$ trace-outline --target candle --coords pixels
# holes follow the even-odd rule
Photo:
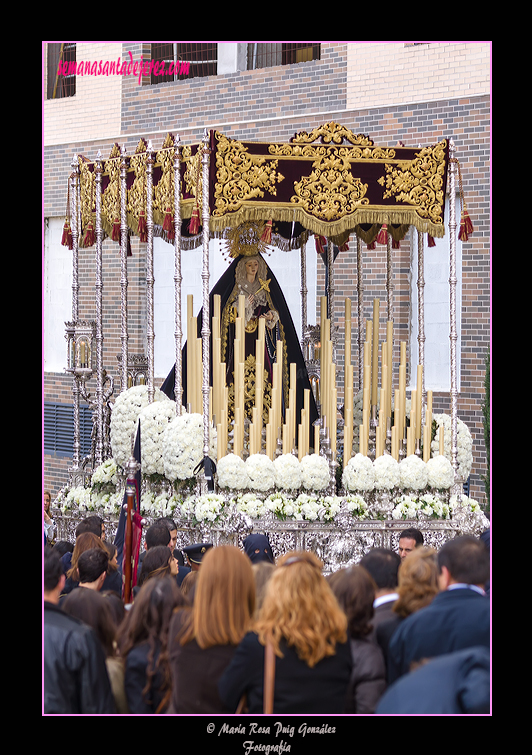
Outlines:
[[[443,426],[440,426],[439,431],[439,454],[443,456],[444,454],[444,430]]]
[[[411,402],[410,421],[410,425],[414,439],[417,438],[417,426],[419,419],[417,413],[417,390],[412,388],[411,395]]]
[[[399,451],[398,432],[398,428],[395,424],[392,428],[391,443],[391,454],[396,461],[400,460],[399,459]]]
[[[351,363],[351,301],[348,297],[345,300],[345,347],[344,364],[347,365]]]
[[[320,448],[319,426],[317,423],[314,427],[314,453],[318,454],[319,456]]]
[[[373,306],[373,341],[372,364],[372,405],[377,406],[378,386],[378,360],[379,338],[379,313],[380,299],[374,299]]]

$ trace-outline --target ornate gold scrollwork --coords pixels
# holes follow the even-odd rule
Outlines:
[[[95,212],[95,171],[90,169],[90,164],[81,154],[78,158],[80,181],[80,208],[82,229],[86,229],[93,220],[93,216]]]
[[[156,153],[156,164],[161,165],[161,176],[158,182],[154,186],[153,208],[154,218],[161,225],[163,225],[165,213],[173,215],[174,209],[174,196],[175,192],[174,171],[175,141],[173,135],[168,133],[160,151]]]
[[[217,132],[218,146],[216,154],[216,181],[214,193],[215,206],[212,214],[219,217],[239,209],[244,202],[257,197],[263,197],[265,192],[276,196],[276,184],[285,178],[277,171],[278,161],[267,157],[250,155],[246,147],[240,142],[229,139]]]
[[[349,160],[335,147],[329,147],[326,154],[314,162],[312,173],[294,184],[295,195],[291,197],[291,202],[300,206],[308,213],[322,220],[328,221],[337,220],[353,212],[362,205],[369,204],[369,200],[365,196],[369,186],[351,174]]]
[[[397,202],[404,202],[415,206],[420,217],[430,219],[433,223],[442,225],[443,221],[444,190],[445,154],[446,140],[432,147],[423,148],[412,161],[399,162],[397,166],[385,164],[386,175],[378,179],[378,183],[386,189],[382,198],[395,197]]]
[[[108,174],[109,178],[109,182],[102,196],[101,208],[102,224],[106,231],[110,234],[114,222],[120,221],[120,201],[121,193],[120,174],[121,168],[120,153],[120,149],[115,142],[108,159],[104,162],[104,172]]]
[[[336,144],[342,144],[344,139],[347,139],[351,144],[359,146],[368,147],[373,146],[374,143],[372,139],[362,134],[355,135],[350,129],[335,122],[331,121],[316,128],[309,133],[305,131],[300,132],[292,139],[292,143],[297,144],[309,144],[321,137],[322,142],[326,144],[333,142]]]
[[[127,213],[131,217],[138,223],[141,213],[146,211],[146,184],[147,162],[147,142],[142,138],[139,142],[135,151],[131,158],[130,164],[135,174],[135,178],[130,188],[127,193]]]

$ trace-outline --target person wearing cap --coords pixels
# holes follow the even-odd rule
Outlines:
[[[201,565],[203,557],[208,550],[213,547],[213,543],[197,543],[184,547],[182,550],[188,560],[191,570],[195,571],[199,569]]]

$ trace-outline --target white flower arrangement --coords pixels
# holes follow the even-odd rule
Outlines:
[[[426,464],[428,476],[428,486],[434,489],[443,490],[450,488],[454,483],[454,471],[450,461],[444,456],[439,455],[429,459]]]
[[[257,519],[263,516],[267,509],[264,502],[253,493],[248,493],[239,495],[233,500],[237,511],[248,516],[253,519]]]
[[[433,494],[427,493],[419,497],[418,502],[418,510],[420,514],[428,518],[449,519],[450,517],[450,509],[448,504]]]
[[[379,490],[388,490],[399,487],[400,481],[400,471],[398,462],[392,455],[384,454],[375,459],[373,463],[374,477],[374,489]]]
[[[419,457],[413,454],[402,459],[399,463],[400,477],[400,487],[405,489],[418,490],[425,488],[428,482],[427,464]]]
[[[325,521],[330,521],[335,518],[338,513],[340,513],[342,504],[342,498],[338,496],[326,496],[321,499],[322,507],[322,519]]]
[[[273,463],[267,455],[263,454],[252,454],[246,459],[245,464],[247,475],[249,479],[249,487],[254,490],[262,491],[266,491],[274,488],[275,484],[275,468]]]
[[[295,503],[295,499],[291,498],[285,494],[280,492],[276,492],[271,494],[265,499],[264,504],[266,510],[271,512],[281,519],[284,520],[291,517],[298,518],[298,507]]]
[[[141,430],[141,473],[146,476],[157,475],[164,475],[163,451],[164,437],[167,426],[176,416],[176,405],[174,401],[155,401],[140,410],[138,420]]]
[[[247,470],[246,465],[242,458],[235,454],[228,454],[219,460],[217,466],[217,471],[218,485],[222,488],[234,490],[242,490],[250,487],[250,483]]]
[[[301,482],[304,489],[307,490],[321,491],[328,487],[330,480],[329,464],[326,458],[317,454],[311,454],[303,457],[300,463],[301,475]]]
[[[163,462],[164,475],[169,481],[184,480],[192,478],[196,467],[203,458],[203,415],[196,413],[185,413],[175,417],[167,426],[162,437],[163,454],[162,458]],[[216,432],[211,427],[210,436],[210,451],[212,458],[216,457]]]
[[[457,417],[457,452],[458,474],[462,479],[467,479],[471,471],[473,459],[472,453],[473,443],[471,434],[466,424]],[[439,428],[444,427],[444,456],[451,462],[451,417],[446,414],[433,414],[433,420],[437,422],[438,429],[431,445],[432,456],[439,456]]]
[[[369,516],[369,508],[362,496],[358,495],[347,496],[345,500],[345,505],[346,509],[354,518],[361,519],[367,519]]]
[[[416,498],[413,498],[407,495],[402,495],[396,500],[396,504],[391,514],[392,518],[396,520],[405,519],[416,519],[418,511],[418,503]]]
[[[222,517],[225,506],[225,502],[224,497],[218,494],[210,493],[198,496],[190,496],[182,503],[181,508],[182,514],[186,517],[190,516],[197,522],[206,522],[215,523]]]
[[[342,476],[342,482],[345,488],[349,491],[370,491],[374,489],[375,475],[373,464],[370,458],[358,452],[356,455],[350,458],[347,464],[344,468]]]
[[[138,417],[142,409],[149,405],[148,386],[134,386],[119,394],[113,406],[110,424],[110,438],[112,455],[117,465],[124,468],[131,455],[132,444],[136,431]],[[161,401],[170,402],[170,398],[159,389],[154,388],[154,401]]]
[[[284,490],[297,490],[300,488],[302,479],[301,465],[297,457],[292,454],[282,454],[275,458],[274,462],[275,478],[275,485],[277,489]]]
[[[91,477],[91,486],[94,488],[100,488],[106,485],[111,485],[116,486],[120,481],[120,477],[117,464],[113,458],[110,458],[106,460],[95,469]]]

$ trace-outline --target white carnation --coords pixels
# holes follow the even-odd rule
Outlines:
[[[203,415],[195,413],[191,414],[184,413],[175,417],[166,427],[163,438],[163,462],[164,474],[170,481],[191,479],[194,475],[194,470],[203,458]],[[211,428],[210,433],[210,452],[212,459],[216,457],[216,432]]]
[[[399,464],[393,456],[386,454],[376,458],[373,464],[374,474],[374,487],[378,490],[388,490],[398,487],[400,483],[400,475]]]
[[[142,409],[149,405],[148,386],[135,386],[120,393],[113,406],[110,424],[110,438],[112,455],[117,465],[124,467],[130,458],[136,431],[138,417]],[[160,389],[154,388],[154,401],[173,403]]]
[[[427,464],[428,480],[428,485],[434,489],[441,490],[450,488],[454,483],[454,472],[450,461],[444,456],[438,455],[428,460]]]
[[[235,490],[241,490],[250,487],[250,483],[245,462],[237,454],[228,454],[220,459],[217,465],[217,471],[218,483],[220,487]]]
[[[419,457],[414,454],[412,454],[405,458],[399,463],[400,477],[400,486],[406,489],[419,490],[425,488],[428,482],[427,464]]]
[[[313,490],[318,491],[326,489],[328,487],[330,480],[329,464],[326,458],[317,454],[313,454],[303,457],[300,464],[301,470],[301,478],[302,486],[307,490]]]
[[[301,480],[302,476],[300,463],[297,457],[292,454],[280,454],[273,462],[275,470],[275,484],[278,489],[289,490],[297,490],[301,485]]]
[[[266,454],[251,454],[245,462],[246,471],[249,479],[249,487],[254,490],[265,491],[274,488],[275,482],[275,469],[272,461]]]
[[[350,491],[358,490],[359,491],[369,491],[373,490],[375,481],[375,474],[372,462],[370,458],[358,452],[355,456],[350,458],[347,465],[344,468],[342,479],[343,484],[346,489]]]

